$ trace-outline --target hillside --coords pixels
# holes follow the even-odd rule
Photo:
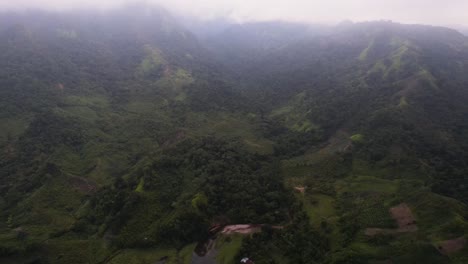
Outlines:
[[[248,257],[259,263],[466,263],[468,259],[468,178],[468,42],[468,38],[456,31],[444,28],[386,22],[346,23],[331,27],[271,22],[224,26],[207,35],[202,22],[194,34],[164,9],[140,5],[105,13],[82,12],[54,13],[35,11],[21,14],[5,13],[0,15],[0,212],[0,263],[238,263],[241,258]],[[229,224],[256,234],[230,234]]]
[[[364,237],[359,238],[360,231],[367,226],[387,225],[377,215],[383,214],[388,220],[388,208],[399,202],[406,202],[428,216],[437,215],[436,211],[450,205],[429,194],[428,190],[466,202],[467,118],[467,80],[464,74],[468,61],[467,38],[453,30],[428,26],[404,25],[387,22],[372,22],[356,24],[343,24],[315,35],[306,34],[299,40],[292,39],[280,49],[234,65],[244,65],[243,93],[255,98],[261,98],[262,115],[279,122],[297,133],[318,137],[322,143],[307,145],[310,141],[301,142],[302,149],[294,151],[292,158],[283,160],[283,176],[289,184],[312,187],[310,217],[318,217],[313,204],[332,202],[333,207],[341,212],[332,214],[327,208],[328,223],[352,233],[345,253],[378,257],[384,252],[392,252],[403,239],[368,248],[362,248],[362,242],[369,243]],[[429,223],[425,232],[432,243],[446,236],[466,236],[466,219],[456,234],[449,234]],[[389,257],[399,264],[418,260],[408,256],[404,258]],[[343,223],[357,217],[357,221],[344,228]],[[451,224],[445,223],[451,226],[460,219],[456,212]],[[253,33],[246,32],[235,37],[242,39]],[[368,205],[365,196],[376,200]],[[243,53],[242,47],[234,46],[239,54]],[[434,259],[432,263],[442,263],[443,259]],[[458,212],[466,217],[464,208]],[[436,219],[421,220],[430,223]],[[307,212],[307,197],[304,206]],[[224,60],[227,65],[232,60]]]

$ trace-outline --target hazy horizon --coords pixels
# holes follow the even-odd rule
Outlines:
[[[432,1],[414,0],[410,2],[402,0],[389,1],[377,0],[351,0],[347,1],[331,0],[326,1],[322,0],[278,0],[274,1],[266,0],[258,0],[254,2],[245,0],[234,1],[226,0],[148,0],[144,1],[132,0],[61,0],[20,0],[14,1],[0,0],[0,10],[12,10],[39,9],[57,11],[79,9],[93,9],[106,10],[110,8],[115,8],[134,3],[142,3],[159,5],[178,15],[189,16],[207,20],[211,19],[224,18],[239,22],[247,22],[277,20],[310,23],[335,23],[345,20],[356,22],[380,20],[390,20],[402,23],[435,25],[440,26],[468,26],[468,17],[463,12],[468,9],[468,1],[458,0],[445,1],[437,0]]]

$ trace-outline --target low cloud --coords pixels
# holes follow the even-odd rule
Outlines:
[[[468,8],[468,1],[464,0],[351,0],[150,0],[144,1],[118,0],[0,0],[0,9],[19,9],[38,8],[51,10],[88,9],[92,8],[107,9],[121,6],[130,3],[147,3],[161,5],[174,12],[208,19],[218,17],[227,17],[238,21],[267,20],[278,19],[291,21],[314,22],[336,22],[347,19],[355,21],[361,21],[385,19],[406,23],[414,23],[444,25],[468,25],[468,17],[465,12]]]

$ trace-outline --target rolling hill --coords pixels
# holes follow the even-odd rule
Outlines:
[[[249,257],[257,263],[464,263],[468,260],[468,186],[468,38],[452,29],[418,25],[407,25],[383,21],[322,26],[277,22],[252,23],[232,26],[197,36],[162,8],[135,5],[107,13],[83,12],[56,13],[36,11],[21,14],[5,13],[0,15],[0,232],[0,262],[5,263],[196,263],[238,263],[242,257]],[[252,223],[255,234],[222,234],[223,226]]]

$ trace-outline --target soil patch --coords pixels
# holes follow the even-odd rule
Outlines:
[[[295,190],[300,193],[304,194],[306,190],[306,187],[302,186],[298,186],[294,187]]]
[[[411,210],[405,202],[399,205],[389,209],[390,213],[392,217],[398,224],[398,228],[394,229],[374,228],[366,228],[365,235],[370,236],[375,236],[379,234],[389,234],[391,235],[401,233],[416,232],[418,229],[416,222]]]
[[[221,234],[229,235],[234,234],[249,234],[261,232],[261,225],[254,225],[247,224],[243,225],[231,225],[224,227],[222,231],[221,230]]]
[[[399,205],[391,208],[390,207],[390,212],[392,216],[397,222],[399,228],[407,228],[413,226],[415,226],[416,222],[411,210],[406,203],[403,203]]]
[[[445,255],[449,255],[453,253],[455,253],[461,250],[466,246],[467,242],[466,238],[462,237],[460,237],[458,238],[444,241],[439,244],[438,249],[441,253]]]

